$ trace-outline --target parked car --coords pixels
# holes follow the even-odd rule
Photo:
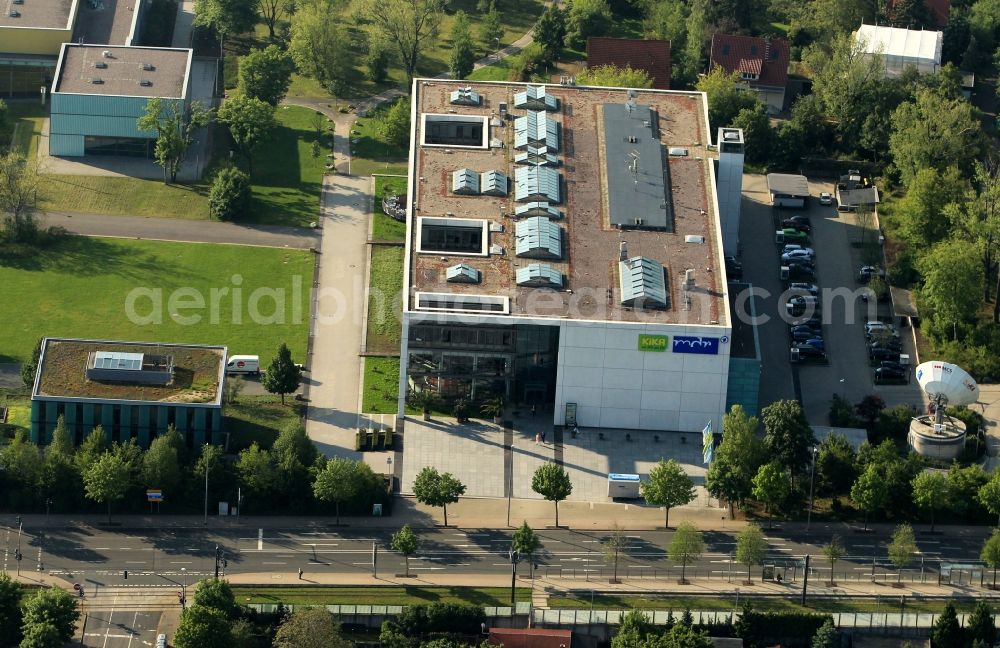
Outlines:
[[[821,317],[817,312],[808,317],[800,316],[795,316],[791,323],[790,321],[790,326],[807,326],[816,330],[821,330],[823,323]]]
[[[804,344],[818,348],[825,351],[825,345],[823,337],[813,337],[805,340]]]
[[[795,260],[783,265],[788,271],[782,271],[782,278],[788,280],[794,280],[798,279],[805,280],[815,280],[816,276],[813,268],[799,263]]]
[[[730,280],[737,280],[742,279],[743,273],[743,268],[741,263],[734,256],[726,256],[724,259],[727,275]]]
[[[786,254],[792,251],[799,250],[804,250],[812,256],[815,252],[813,248],[804,246],[800,244],[795,244],[785,244],[782,249],[782,254]]]
[[[905,383],[909,382],[909,375],[907,371],[891,366],[880,366],[874,370],[874,381],[876,384],[895,383]]]
[[[889,349],[878,347],[878,348],[869,348],[869,356],[871,360],[879,362],[888,361],[898,363],[900,354],[896,351]]]
[[[792,282],[788,284],[788,290],[796,293],[807,294],[814,296],[818,296],[819,289],[818,286],[813,283],[803,282]]]
[[[898,362],[887,361],[883,361],[880,363],[880,367],[891,369],[908,373],[910,369],[908,365],[904,365]]]
[[[792,340],[797,343],[799,342],[804,343],[811,339],[814,339],[818,332],[807,327],[798,327],[791,331]]]
[[[785,228],[781,230],[778,230],[777,234],[781,236],[779,242],[785,243],[788,242],[807,242],[809,238],[807,233],[794,228]]]
[[[831,193],[827,192],[821,192],[819,196],[819,204],[826,206],[833,204],[833,197]]]
[[[809,337],[813,337],[817,335],[821,335],[822,330],[819,325],[798,324],[790,326],[790,333],[803,333],[808,334]]]
[[[812,261],[815,257],[815,253],[811,248],[797,247],[796,248],[786,249],[782,250],[782,256],[806,258]]]
[[[794,255],[783,254],[781,257],[781,261],[782,265],[787,266],[794,264],[802,265],[810,268],[814,267],[813,259],[811,257],[803,255]]]
[[[796,317],[805,313],[809,309],[813,311],[819,311],[821,308],[818,298],[810,295],[793,296],[785,303],[786,312],[791,316]]]
[[[895,327],[887,323],[879,321],[867,321],[865,324],[865,331],[866,335],[871,335],[877,331],[881,331],[888,332],[894,335],[896,335]]]
[[[860,267],[858,274],[858,280],[863,283],[867,283],[874,277],[884,277],[884,270],[876,266],[868,265]]]
[[[811,232],[811,222],[809,217],[798,215],[782,220],[782,228],[791,228],[803,232]]]
[[[791,349],[794,355],[796,352],[800,359],[825,359],[826,355],[824,350],[807,344],[796,344]]]

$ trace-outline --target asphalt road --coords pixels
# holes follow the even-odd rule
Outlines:
[[[60,226],[72,233],[89,236],[99,236],[157,240],[228,244],[271,247],[284,247],[300,249],[318,248],[319,236],[317,231],[301,228],[206,221],[130,216],[113,216],[77,213],[50,213],[45,214],[44,223],[49,226]]]
[[[199,529],[113,530],[74,527],[50,528],[39,534],[25,528],[21,540],[21,570],[37,570],[40,556],[42,569],[70,581],[84,583],[88,589],[109,586],[169,586],[181,589],[214,572],[216,544],[226,559],[225,573],[303,572],[306,581],[311,573],[370,572],[373,544],[378,546],[378,571],[383,574],[403,572],[403,558],[387,549],[392,529],[351,529],[297,533],[284,530],[239,528],[207,531]],[[765,530],[769,545],[767,563],[785,568],[785,579],[794,579],[806,554],[813,555],[813,568],[829,568],[819,549],[836,532],[841,534],[849,556],[837,564],[837,572],[861,579],[869,577],[874,557],[878,574],[895,573],[888,566],[885,535],[851,532],[839,524],[836,529],[815,524],[811,536],[801,531]],[[479,574],[508,573],[509,569],[509,531],[438,528],[417,530],[422,547],[409,563],[412,572]],[[547,529],[536,531],[543,542],[535,561],[542,572],[554,576],[590,577],[609,569],[602,558],[602,543],[608,533]],[[976,563],[987,527],[950,527],[946,534],[917,533],[921,557],[909,574],[920,573],[921,561],[927,574],[937,574],[940,561]],[[619,573],[632,577],[666,576],[666,569],[678,570],[666,557],[671,531],[628,532],[629,545],[619,565]],[[705,532],[706,553],[701,560],[687,567],[689,577],[724,578],[746,567],[730,564],[736,538],[726,532]],[[2,530],[3,567],[14,572],[18,530]]]
[[[86,625],[83,629],[83,643],[78,645],[97,648],[135,648],[155,646],[156,632],[161,613],[144,611],[126,610],[128,603],[124,598],[121,602],[123,610],[90,611],[86,617]]]

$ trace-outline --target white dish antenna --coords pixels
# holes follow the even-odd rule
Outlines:
[[[938,361],[930,361],[920,364],[916,369],[916,377],[918,383],[931,399],[941,405],[965,405],[976,402],[979,396],[979,387],[975,380],[962,368],[954,364]]]

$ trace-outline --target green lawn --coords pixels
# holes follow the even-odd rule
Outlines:
[[[401,337],[401,296],[403,277],[404,248],[399,246],[373,246],[371,256],[370,286],[367,322],[367,351],[374,353],[399,353]]]
[[[467,77],[469,80],[482,81],[507,81],[509,77],[509,73],[512,61],[512,57],[507,57],[489,65],[480,68],[474,71]]]
[[[405,195],[407,188],[407,177],[396,177],[374,176],[374,195],[373,204],[374,212],[372,230],[372,241],[405,241],[406,224],[387,216],[382,209],[382,197],[393,194],[401,196]]]
[[[94,337],[107,339],[225,344],[233,354],[259,354],[263,363],[268,362],[281,342],[287,342],[295,358],[304,358],[308,331],[310,290],[315,260],[310,252],[298,250],[92,238],[68,236],[47,249],[0,256],[0,285],[4,286],[4,312],[20,314],[6,319],[0,329],[0,362],[26,360],[40,336]],[[127,299],[133,290],[147,291],[135,301],[135,314],[156,320],[154,303],[162,308],[160,323],[131,319],[126,315]],[[234,274],[242,277],[238,307],[234,309]],[[183,309],[198,296],[205,301],[204,309]],[[284,309],[274,309],[275,299],[284,293]],[[179,288],[187,288],[193,295],[173,294]],[[200,315],[198,323],[177,320]],[[271,289],[274,296],[254,292],[258,289]],[[272,324],[262,317],[273,316]]]
[[[899,612],[898,596],[888,590],[881,601],[869,597],[833,598],[809,598],[807,606],[801,606],[799,598],[761,597],[750,597],[754,608],[760,611],[812,612],[825,613],[866,613],[878,610],[886,612]],[[636,608],[650,610],[673,610],[679,612],[685,609],[711,611],[726,611],[734,609],[735,597],[695,596],[641,596],[606,594],[596,594],[593,598],[593,608],[618,610]],[[548,603],[551,608],[567,608],[588,609],[592,606],[590,593],[581,591],[577,593],[550,597]],[[907,597],[905,609],[906,613],[941,613],[946,603],[942,600],[917,600]],[[958,612],[971,612],[975,605],[972,600],[959,601],[954,601]],[[741,604],[747,599],[746,595],[740,597]],[[891,597],[895,600],[892,604],[885,601]]]
[[[30,428],[30,399],[25,396],[0,396],[0,407],[4,407],[8,408],[7,425],[18,427],[26,430]]]
[[[279,125],[269,142],[262,146],[254,161],[253,187],[254,203],[242,222],[306,227],[318,218],[320,189],[330,143],[328,134],[322,135],[319,156],[313,157],[312,142],[317,139],[312,123],[314,111],[299,107],[280,107],[275,115]],[[166,185],[160,180],[134,178],[91,176],[47,175],[46,189],[41,198],[41,206],[44,210],[161,217],[200,220],[210,220],[207,199],[212,171],[208,170],[201,181],[188,184]],[[216,130],[216,148],[218,154],[225,155],[228,148],[225,131]],[[31,138],[30,147],[37,147],[37,138]]]
[[[398,146],[387,143],[378,132],[378,122],[389,106],[384,104],[370,112],[368,116],[357,120],[350,135],[351,143],[351,174],[358,176],[364,176],[376,173],[405,175],[407,171],[408,144]]]
[[[414,605],[436,603],[466,603],[487,606],[509,606],[510,588],[418,587],[378,586],[353,587],[321,586],[286,587],[282,586],[233,586],[233,592],[238,603],[274,603],[316,605]],[[515,593],[516,601],[530,601],[530,588],[516,588]]]
[[[229,452],[238,452],[256,442],[263,448],[270,448],[281,430],[296,423],[304,413],[304,406],[291,398],[286,396],[286,404],[282,405],[278,396],[245,396],[240,396],[237,404],[227,404],[224,408],[224,429],[230,433]]]
[[[398,385],[400,370],[400,359],[396,357],[369,357],[364,358],[364,378],[362,411],[366,413],[389,414],[397,414]]]
[[[33,160],[37,158],[37,149],[47,111],[38,101],[13,101],[8,103],[9,113],[14,131],[13,146],[20,150],[28,159]]]
[[[297,106],[281,106],[276,113],[279,126],[269,142],[263,145],[255,157],[253,177],[253,212],[247,222],[305,226],[318,219],[320,191],[331,143],[327,128],[329,122],[323,119],[323,131],[318,138],[313,126],[315,111]],[[319,156],[313,156],[312,144],[315,140],[320,142]]]

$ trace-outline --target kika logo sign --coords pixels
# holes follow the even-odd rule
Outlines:
[[[638,350],[645,352],[664,352],[667,350],[669,338],[664,335],[638,335]]]

